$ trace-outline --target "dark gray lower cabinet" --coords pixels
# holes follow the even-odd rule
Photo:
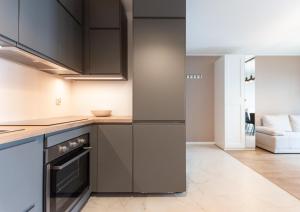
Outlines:
[[[134,124],[133,130],[134,144],[134,152],[133,175],[134,183],[133,192],[150,193],[184,192],[186,189],[186,164],[185,131],[185,124],[167,123],[166,124],[160,123],[153,123],[148,124]]]
[[[23,144],[5,149],[0,151],[0,168],[1,172],[0,177],[0,211],[6,212],[27,211],[34,211],[38,212],[43,211],[43,136],[40,137],[19,142]]]
[[[98,131],[98,171],[97,192],[132,192],[132,125],[115,125],[100,125]]]
[[[0,35],[6,36],[5,37],[13,40],[16,41],[18,40],[18,0],[0,0]]]

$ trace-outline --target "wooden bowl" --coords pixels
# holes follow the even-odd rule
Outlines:
[[[107,117],[111,116],[112,112],[111,110],[93,110],[91,111],[94,116],[99,117]]]

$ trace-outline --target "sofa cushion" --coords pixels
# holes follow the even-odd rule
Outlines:
[[[263,126],[270,127],[276,130],[288,132],[291,132],[292,130],[290,122],[289,117],[288,115],[266,115],[262,117],[263,122]]]
[[[285,136],[287,132],[274,129],[269,127],[261,126],[256,126],[256,132],[261,133],[272,136]]]
[[[290,116],[290,120],[292,128],[294,132],[300,132],[300,115],[290,115],[289,118]]]

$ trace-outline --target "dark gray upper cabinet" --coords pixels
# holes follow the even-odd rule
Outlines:
[[[51,59],[61,64],[78,72],[81,72],[82,56],[81,58],[82,50],[82,29],[79,23],[74,20],[62,6],[60,3],[54,0],[20,0],[19,36],[19,45]]]
[[[186,0],[134,0],[133,3],[134,12],[133,13],[134,17],[166,17],[170,18],[173,17],[177,17],[184,18],[186,15]]]
[[[82,24],[83,20],[83,0],[59,0],[59,1],[72,16],[78,23]]]
[[[82,68],[83,59],[82,54],[83,56],[83,38],[82,27],[67,13],[63,10],[60,10],[60,28],[59,35],[60,33],[59,46],[59,57],[61,61],[69,67],[77,71],[77,72],[81,72],[83,67]]]
[[[109,30],[91,30],[90,33],[90,74],[121,74],[121,39],[120,30],[116,29],[116,30],[111,29]]]
[[[97,181],[98,187],[97,192],[132,192],[132,125],[100,125],[98,133],[98,183]]]
[[[120,26],[120,10],[121,12],[120,4],[120,0],[89,0],[89,24],[90,28],[119,28]]]
[[[134,124],[133,130],[134,144],[134,152],[133,156],[134,160],[133,166],[134,192],[151,193],[183,192],[186,190],[186,171],[185,125],[183,124],[156,124]]]
[[[59,61],[60,27],[60,10],[62,9],[58,2],[54,0],[20,0],[19,37],[19,43],[29,48],[53,59]]]
[[[127,63],[128,57],[127,48],[128,44],[127,33],[127,19],[125,10],[120,0],[90,0],[85,2],[86,8],[85,25],[86,23],[85,29],[84,62],[85,74],[92,75],[113,75],[118,77],[122,77],[122,79],[127,79]]]
[[[0,0],[0,35],[1,35],[14,41],[17,41],[18,39],[18,0]]]
[[[134,53],[133,108],[133,116],[134,120],[185,120],[185,33],[185,19],[136,19],[134,22]]]

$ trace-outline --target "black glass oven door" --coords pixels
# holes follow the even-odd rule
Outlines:
[[[81,150],[69,154],[62,159],[51,164],[50,179],[50,211],[57,212],[64,212],[69,210],[74,205],[89,186],[89,150]]]

